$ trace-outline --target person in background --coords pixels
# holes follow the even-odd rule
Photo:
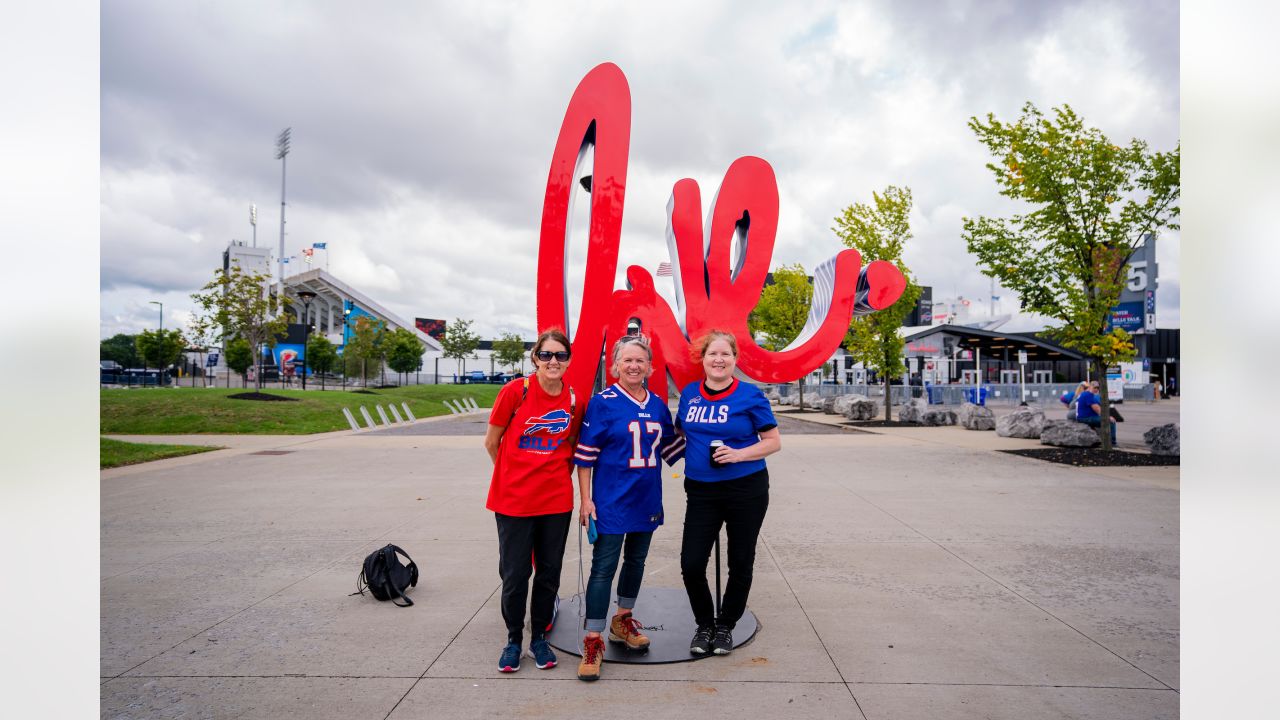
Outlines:
[[[728,655],[733,649],[732,630],[745,611],[751,585],[757,540],[769,503],[769,476],[764,458],[780,450],[782,440],[768,400],[756,386],[738,381],[734,376],[739,351],[733,334],[712,329],[693,344],[694,358],[702,363],[706,380],[688,385],[681,393],[675,425],[685,436],[685,487],[687,502],[681,550],[681,572],[697,626],[689,648],[692,655]],[[722,525],[727,531],[728,580],[718,617],[706,576],[709,557]]]
[[[652,352],[644,335],[627,335],[613,345],[611,374],[619,380],[591,398],[574,455],[580,491],[580,524],[595,521],[599,532],[593,546],[590,575],[586,590],[586,621],[582,655],[577,678],[590,682],[600,678],[607,613],[620,554],[624,558],[617,586],[617,612],[608,624],[610,640],[633,650],[647,650],[650,644],[633,612],[641,585],[645,563],[654,531],[663,523],[661,458],[671,465],[682,455],[684,440],[676,434],[667,404],[647,390],[644,382],[653,373]]]
[[[1074,390],[1064,393],[1060,400],[1067,408],[1067,418],[1073,421],[1077,421],[1076,404],[1076,400],[1080,394],[1088,390],[1088,385],[1086,381],[1081,381]]]
[[[527,598],[532,629],[529,651],[539,669],[553,668],[558,661],[544,636],[553,619],[560,581],[562,561],[574,506],[571,472],[573,451],[586,403],[579,407],[572,389],[562,381],[571,357],[569,339],[557,328],[540,333],[530,354],[536,371],[533,377],[513,380],[502,387],[491,410],[484,446],[494,464],[486,507],[495,513],[498,537],[499,572],[502,583],[501,610],[509,635],[497,666],[504,674],[519,671]],[[530,598],[529,585],[531,574],[533,588]]]
[[[1077,396],[1076,420],[1096,428],[1100,428],[1102,424],[1100,390],[1100,383],[1095,380],[1090,383],[1088,389]],[[1116,422],[1115,418],[1107,418],[1109,428],[1112,447],[1116,445],[1117,439]]]

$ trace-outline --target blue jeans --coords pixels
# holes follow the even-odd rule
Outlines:
[[[619,609],[633,609],[641,585],[645,562],[652,538],[653,532],[634,532],[623,534],[599,534],[593,548],[591,568],[586,593],[586,631],[603,632],[606,626],[606,617],[609,606],[610,594],[619,560],[619,554],[623,555],[623,564],[617,587]]]
[[[1100,428],[1103,419],[1098,416],[1095,416],[1087,418],[1078,418],[1077,421],[1088,425],[1094,428]],[[1113,447],[1117,444],[1116,434],[1116,423],[1109,421],[1111,441]]]

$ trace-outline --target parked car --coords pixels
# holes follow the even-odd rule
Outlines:
[[[120,382],[120,376],[124,369],[119,363],[113,360],[100,360],[100,384],[116,384]]]

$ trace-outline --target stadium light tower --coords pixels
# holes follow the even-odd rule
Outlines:
[[[252,244],[256,249],[256,236],[257,214],[256,204],[251,203],[250,207],[249,218],[252,229]]]
[[[276,158],[282,160],[282,181],[280,227],[280,236],[278,252],[278,264],[279,280],[278,297],[283,297],[284,268],[285,248],[285,230],[286,180],[287,156],[290,150],[291,126],[281,131],[276,140]]]
[[[163,329],[163,303],[159,301],[149,301],[148,305],[149,304],[157,304],[159,307],[159,329],[162,333]]]

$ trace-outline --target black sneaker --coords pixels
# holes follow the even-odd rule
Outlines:
[[[714,630],[713,625],[699,625],[693,637],[690,647],[690,653],[694,655],[700,656],[708,654],[711,650],[712,644],[712,637]]]
[[[714,635],[711,641],[710,645],[712,653],[718,655],[726,655],[731,653],[733,649],[733,641],[731,632],[732,628],[722,625],[717,625],[714,631]]]

